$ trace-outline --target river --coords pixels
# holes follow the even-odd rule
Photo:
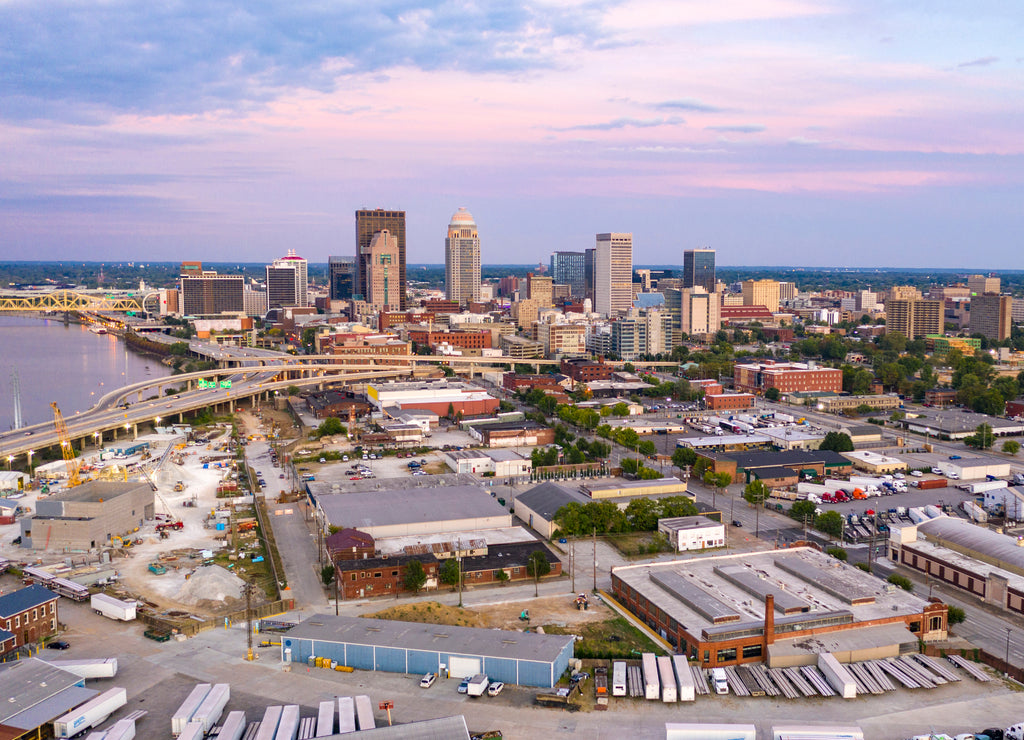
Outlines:
[[[128,384],[170,375],[171,369],[160,363],[158,358],[140,355],[126,349],[125,344],[114,335],[100,335],[79,324],[65,324],[58,319],[23,316],[0,316],[0,430],[13,429],[15,419],[14,376],[19,380],[23,426],[53,420],[50,402],[56,402],[66,417],[88,409],[104,394]]]

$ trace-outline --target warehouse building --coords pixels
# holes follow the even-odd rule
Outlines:
[[[1016,539],[961,519],[943,515],[917,525],[891,528],[889,543],[889,558],[900,565],[919,572],[988,603],[1019,615],[1024,615],[1024,548],[1020,547]]]
[[[658,531],[664,533],[668,536],[673,547],[677,551],[699,550],[716,547],[723,547],[725,543],[725,529],[723,523],[714,521],[703,516],[689,516],[658,519]]]
[[[570,503],[586,504],[590,499],[576,491],[551,482],[544,482],[516,497],[514,507],[515,515],[546,539],[550,539],[558,529],[553,519],[558,510]]]
[[[531,459],[513,450],[500,448],[491,450],[470,449],[464,450],[455,450],[445,453],[444,457],[446,465],[456,473],[481,475],[490,474],[499,479],[506,478],[517,478],[530,475],[533,467]]]
[[[505,447],[532,447],[553,444],[555,436],[553,429],[531,420],[523,420],[481,425],[475,425],[469,429],[471,436],[485,446],[490,448]]]
[[[66,551],[86,551],[110,545],[112,538],[130,533],[154,517],[154,492],[148,483],[127,482],[89,481],[81,485],[37,502],[35,515],[21,520],[22,547]]]
[[[370,535],[376,539],[412,535],[505,528],[512,526],[512,515],[479,485],[455,485],[438,487],[412,487],[320,495],[315,500],[319,518],[324,527],[353,528]]]
[[[818,653],[834,652],[842,662],[896,656],[907,650],[917,651],[919,643],[947,638],[947,607],[898,589],[890,589],[883,581],[811,548],[797,548],[618,567],[612,569],[612,590],[619,602],[677,649],[706,668],[763,661],[773,668],[816,664]]]
[[[908,466],[905,462],[898,458],[881,454],[868,450],[861,450],[849,452],[839,453],[852,462],[854,468],[874,475],[895,473],[907,470]]]
[[[85,688],[85,679],[36,658],[28,658],[0,664],[0,697],[5,698],[0,704],[0,737],[4,740],[25,740],[52,737],[53,721],[98,695],[99,691]]]
[[[430,411],[442,416],[456,415],[460,414],[467,417],[493,414],[498,408],[500,402],[485,391],[461,382],[443,380],[436,382],[425,381],[409,382],[369,383],[366,391],[369,402],[378,409],[396,407],[402,410],[416,409]]]
[[[443,677],[462,678],[484,673],[492,680],[510,684],[548,688],[553,687],[566,670],[573,655],[574,637],[348,617],[316,614],[287,632],[282,638],[282,658],[285,662],[306,663],[313,657],[325,658],[359,670],[383,671],[416,675],[435,672]]]
[[[607,482],[598,482],[588,483],[579,487],[580,492],[594,500],[599,500],[649,496],[678,495],[688,495],[691,500],[696,498],[693,494],[687,494],[687,483],[675,477],[666,478],[633,480],[619,479],[613,479]]]
[[[727,472],[731,475],[734,482],[740,482],[743,476],[748,483],[754,478],[757,470],[763,468],[785,467],[793,469],[796,473],[824,477],[841,477],[849,474],[853,467],[851,461],[836,452],[817,450],[757,451],[745,452],[726,452],[720,453],[697,450],[698,457],[708,460],[713,471],[717,473]]]
[[[1000,478],[1010,477],[1011,469],[1010,463],[992,458],[973,457],[956,460],[940,461],[937,466],[943,471],[943,475],[956,475],[962,480],[982,480],[989,476]]]

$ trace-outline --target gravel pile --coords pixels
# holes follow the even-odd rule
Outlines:
[[[198,568],[177,593],[175,599],[181,603],[192,606],[197,606],[204,602],[226,602],[230,600],[239,600],[244,598],[244,581],[229,571],[219,566],[211,565]]]

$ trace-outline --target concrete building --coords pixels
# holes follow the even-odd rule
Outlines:
[[[553,323],[545,321],[536,323],[537,339],[543,346],[545,356],[551,359],[559,359],[563,357],[577,357],[586,354],[586,327],[581,324]]]
[[[611,349],[624,360],[633,360],[645,355],[665,354],[671,351],[672,341],[671,317],[668,313],[652,309],[641,311],[630,309],[627,314],[611,324]]]
[[[470,429],[471,436],[487,447],[527,447],[554,444],[554,430],[531,420],[523,420],[477,426]]]
[[[221,275],[211,271],[204,271],[199,275],[181,276],[180,281],[180,295],[182,313],[187,316],[213,316],[221,314],[241,314],[245,312],[244,297],[244,277],[240,275]]]
[[[394,238],[397,251],[397,274],[391,276],[395,281],[395,285],[389,285],[389,291],[396,300],[392,308],[398,310],[407,310],[406,249],[406,234],[405,211],[378,209],[362,209],[355,212],[356,243],[355,284],[355,292],[360,296],[364,296],[369,292],[367,287],[368,261],[372,255],[368,250],[375,234],[385,230]]]
[[[682,653],[706,668],[764,661],[770,667],[814,665],[820,653],[833,652],[843,662],[901,655],[904,648],[917,652],[919,641],[930,642],[947,638],[947,607],[898,589],[890,590],[876,577],[810,548],[792,549],[730,555],[612,568],[612,589],[617,600]]]
[[[388,230],[375,232],[366,246],[360,248],[360,264],[362,268],[364,282],[362,299],[375,311],[386,311],[400,308],[400,284],[397,264],[399,257],[398,241]]]
[[[42,642],[46,638],[56,634],[58,625],[57,594],[41,585],[35,584],[0,596],[0,648],[9,643],[8,649],[0,649],[0,656],[12,649]]]
[[[113,537],[127,535],[154,517],[154,492],[148,483],[127,482],[89,481],[81,485],[37,502],[35,515],[21,520],[22,547],[63,551],[88,551],[109,546]]]
[[[442,380],[437,382],[424,381],[412,382],[368,383],[366,391],[368,400],[378,409],[396,407],[401,410],[418,409],[431,411],[441,416],[460,413],[466,417],[494,414],[500,403],[485,391],[461,382]]]
[[[553,537],[557,530],[554,518],[559,509],[570,503],[585,504],[591,499],[573,489],[550,482],[544,482],[517,496],[514,503],[515,515],[547,540]]]
[[[420,534],[469,532],[474,530],[512,527],[511,515],[478,485],[465,485],[399,488],[395,489],[340,493],[332,493],[330,483],[311,482],[307,486],[324,527],[347,527],[357,529],[377,539]]]
[[[707,336],[715,333],[721,328],[722,318],[722,312],[718,293],[708,292],[699,287],[679,290],[680,309],[679,322],[678,327],[682,333],[692,336]]]
[[[266,290],[258,290],[253,288],[253,286],[246,284],[243,291],[243,311],[246,316],[251,317],[260,317],[265,316],[268,310],[267,300],[268,299]]]
[[[1001,287],[1001,282],[999,277],[992,277],[981,275],[970,275],[967,280],[967,288],[970,296],[982,296],[986,294],[999,294]]]
[[[632,262],[633,246],[631,233],[603,233],[596,236],[594,312],[607,317],[613,317],[627,312],[632,305],[633,296],[632,287]]]
[[[906,463],[898,458],[881,454],[868,450],[839,453],[844,457],[851,461],[855,469],[869,473],[873,475],[888,474],[905,471],[908,467]]]
[[[891,299],[886,302],[886,333],[899,333],[910,339],[921,337],[931,334],[941,334],[944,328],[943,311],[943,301],[919,300]]]
[[[667,534],[675,552],[706,549],[725,546],[725,527],[723,523],[714,521],[703,516],[688,516],[663,519],[658,519],[658,531]]]
[[[568,286],[571,296],[582,299],[586,297],[585,286],[585,254],[581,252],[557,251],[550,255],[550,272],[554,283]]]
[[[416,675],[431,673],[458,678],[484,674],[492,680],[514,685],[553,687],[566,670],[573,655],[574,637],[426,624],[315,614],[282,636],[282,660],[303,664],[312,656],[323,657],[360,670],[378,670]]]
[[[707,293],[714,293],[716,284],[715,259],[715,249],[695,249],[693,250],[684,250],[683,257],[683,288],[691,288],[701,287]]]
[[[850,473],[853,468],[851,461],[834,451],[811,450],[714,452],[697,450],[699,456],[710,461],[712,471],[718,473],[725,472],[730,474],[734,482],[749,482],[759,469],[779,467],[790,468],[799,474],[806,473],[821,477],[841,477]]]
[[[685,496],[695,501],[695,496],[687,492],[687,486],[686,482],[674,477],[663,477],[665,478],[636,480],[614,479],[603,482],[587,482],[579,486],[579,492],[591,500],[622,499],[637,497],[662,496]]]
[[[738,364],[734,365],[734,386],[737,391],[744,391],[759,394],[773,388],[784,394],[795,392],[820,391],[836,393],[842,392],[842,371],[837,368],[825,368],[812,363],[761,362],[761,363]]]
[[[289,249],[286,256],[273,261],[272,265],[266,266],[266,276],[268,308],[276,308],[292,306],[305,307],[309,305],[307,293],[308,281],[308,265],[305,259],[296,255],[295,250]]]
[[[529,476],[532,470],[532,459],[510,449],[498,449],[488,450],[469,449],[448,451],[444,456],[446,465],[456,473],[480,475],[491,474],[495,479],[520,478]]]
[[[499,345],[503,356],[509,357],[515,359],[543,359],[545,355],[544,346],[541,342],[529,338],[512,335],[502,335],[499,340]]]
[[[527,298],[536,303],[538,309],[549,308],[553,306],[553,279],[549,276],[545,276],[532,273],[527,273]]]
[[[747,280],[742,283],[743,306],[764,306],[769,312],[774,313],[779,312],[780,302],[780,289],[778,281],[766,279],[762,280]]]
[[[970,331],[975,334],[979,333],[990,339],[997,341],[1003,341],[1010,337],[1013,320],[1012,315],[1013,300],[1012,296],[990,294],[972,296],[970,304]]]
[[[463,304],[480,300],[481,268],[481,246],[476,224],[471,214],[464,208],[459,208],[450,221],[445,242],[445,265],[446,295],[449,300]]]
[[[752,394],[748,393],[721,393],[717,394],[708,394],[704,396],[705,408],[712,411],[725,411],[744,410],[752,408],[755,404],[756,397]]]

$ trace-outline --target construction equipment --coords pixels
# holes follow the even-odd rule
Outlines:
[[[185,487],[183,481],[179,480],[174,484],[173,490],[176,492],[180,492],[184,491]]]
[[[184,525],[182,521],[178,520],[178,521],[163,522],[156,525],[156,531],[161,532],[167,530],[179,530],[183,529]]]
[[[577,610],[588,610],[589,606],[589,600],[586,593],[579,593],[576,597],[574,602]]]
[[[64,460],[67,468],[69,488],[80,485],[81,481],[79,473],[80,469],[80,463],[76,457],[67,428],[60,410],[56,402],[51,402],[51,407],[54,413],[54,422]]]
[[[155,562],[149,564],[148,569],[151,572],[156,575],[162,575],[166,573],[166,567],[159,563]]]

